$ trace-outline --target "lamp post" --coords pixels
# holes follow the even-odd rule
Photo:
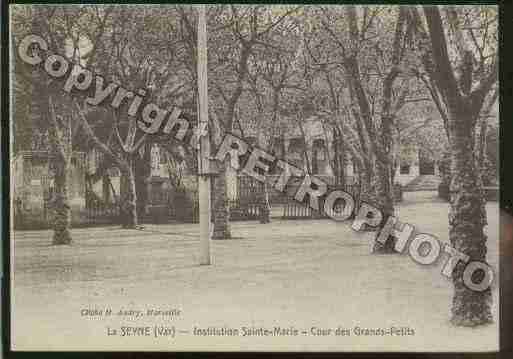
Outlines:
[[[206,20],[206,12],[205,5],[198,5],[197,54],[198,102],[199,109],[198,114],[199,117],[198,127],[206,129],[206,135],[202,135],[199,139],[198,164],[198,176],[199,211],[200,233],[200,265],[211,265],[210,243],[211,229],[211,173],[209,160],[210,154],[210,143],[208,133],[208,97],[207,68],[207,43]]]

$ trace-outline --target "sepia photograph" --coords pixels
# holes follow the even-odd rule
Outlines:
[[[36,4],[10,4],[9,9],[9,119],[10,209],[10,350],[17,351],[179,351],[390,352],[498,352],[500,345],[500,276],[512,277],[513,271],[500,273],[500,213],[499,110],[499,9],[497,5],[344,5]]]

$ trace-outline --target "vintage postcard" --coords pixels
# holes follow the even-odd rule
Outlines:
[[[198,351],[491,352],[499,350],[499,83],[498,70],[499,8],[491,5],[454,6],[342,5],[225,5],[17,4],[9,6],[10,192],[10,344],[13,351]]]

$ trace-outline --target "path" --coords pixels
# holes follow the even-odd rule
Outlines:
[[[117,349],[122,350],[177,350],[227,350],[231,349],[272,350],[415,350],[419,351],[475,349],[492,350],[496,347],[496,324],[477,329],[455,328],[448,323],[452,284],[440,275],[440,264],[426,267],[416,264],[406,255],[369,255],[373,233],[356,233],[347,224],[328,220],[306,221],[274,221],[264,226],[255,222],[232,223],[233,240],[212,242],[213,266],[198,266],[198,225],[149,225],[142,231],[105,227],[74,230],[74,246],[50,247],[51,235],[49,231],[17,232],[15,236],[15,278],[14,343],[22,347],[69,348],[85,350]],[[195,326],[291,326],[308,330],[312,327],[335,328],[409,326],[417,332],[411,337],[351,336],[295,337],[230,337],[199,337],[183,334],[174,339],[139,337],[107,337],[106,326],[163,324],[162,320],[153,318],[131,319],[81,317],[83,308],[103,308],[107,306],[116,309],[179,308],[183,315],[163,323],[190,331]],[[434,201],[430,193],[417,193],[415,198],[407,196],[398,209],[399,217],[425,231],[447,239],[447,203]],[[498,208],[495,202],[487,205],[489,219],[489,262],[497,265]],[[27,335],[37,327],[38,335]]]

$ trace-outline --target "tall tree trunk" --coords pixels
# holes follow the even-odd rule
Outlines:
[[[461,110],[451,115],[451,135],[450,139],[451,157],[451,168],[452,176],[450,188],[452,193],[449,220],[450,229],[449,233],[451,245],[457,250],[469,256],[471,261],[479,261],[486,262],[486,255],[487,251],[486,238],[483,229],[486,224],[486,213],[480,174],[476,167],[473,144],[474,130],[470,119],[473,114],[469,111]],[[474,326],[492,322],[491,304],[492,300],[490,288],[482,292],[476,292],[467,288],[463,282],[464,263],[459,262],[453,273],[454,294],[451,320],[453,324],[464,326]]]
[[[477,169],[481,175],[482,181],[484,185],[489,185],[484,181],[488,182],[488,179],[486,171],[486,151],[487,143],[486,145],[487,129],[487,121],[482,118],[479,122],[479,131],[476,140],[477,147],[476,151],[477,155],[476,157],[477,163]]]
[[[374,186],[376,196],[374,205],[382,212],[383,216],[382,224],[384,224],[389,217],[394,215],[394,198],[392,178],[392,166],[388,163],[384,163],[380,161],[376,161],[376,170],[374,178],[375,185]],[[390,236],[383,245],[380,241],[375,241],[373,249],[373,253],[382,254],[390,254],[395,253],[393,240]]]
[[[271,223],[270,222],[270,210],[269,195],[269,191],[267,181],[267,176],[265,181],[264,181],[262,185],[263,189],[263,193],[261,194],[260,205],[259,212],[260,210],[260,216],[259,220],[261,224]]]
[[[335,172],[337,185],[345,187],[346,183],[346,171],[345,164],[346,166],[345,157],[345,148],[343,138],[340,134],[338,130],[335,131],[336,135],[337,133],[335,144],[335,158],[336,168],[337,168]]]
[[[52,207],[54,215],[53,230],[54,228],[53,243],[54,245],[70,244],[72,240],[70,231],[71,225],[71,209],[68,198],[68,192],[69,170],[72,150],[71,141],[70,115],[64,99],[54,94],[50,95],[53,91],[50,87],[42,86],[45,90],[44,95],[45,110],[48,122],[48,131],[50,143],[50,162],[54,172],[54,192],[52,200]],[[55,97],[58,99],[59,108],[57,109],[54,102]],[[60,116],[55,113],[59,112]]]
[[[213,203],[212,202],[214,228],[213,230],[212,239],[218,240],[219,239],[231,239],[231,234],[229,220],[229,206],[227,194],[227,173],[226,169],[227,163],[220,164],[219,174],[214,179],[213,191],[212,195]]]
[[[112,202],[111,197],[111,191],[110,187],[111,185],[109,176],[107,172],[106,170],[102,177],[102,193],[103,201],[107,204],[111,203]]]
[[[486,261],[486,238],[483,229],[486,224],[486,214],[482,188],[481,176],[476,165],[475,152],[475,131],[476,121],[482,110],[485,99],[496,86],[498,71],[498,53],[489,55],[494,59],[489,65],[480,68],[479,75],[474,79],[475,58],[471,49],[467,48],[463,28],[458,21],[457,14],[450,19],[457,43],[452,49],[459,52],[461,61],[456,64],[458,71],[452,66],[449,47],[451,43],[446,39],[440,9],[436,6],[424,6],[424,13],[428,29],[423,26],[419,13],[412,7],[412,18],[415,22],[424,67],[435,84],[437,92],[431,91],[434,102],[438,104],[437,98],[443,98],[447,111],[436,105],[447,126],[450,151],[451,169],[449,226],[449,237],[453,248],[468,256],[470,261]],[[492,322],[493,318],[491,312],[492,299],[490,287],[484,291],[478,292],[468,289],[463,282],[463,273],[466,265],[459,261],[452,274],[454,287],[451,323],[460,326],[475,326]],[[423,43],[426,38],[429,42],[428,47]]]
[[[70,231],[71,223],[71,210],[68,199],[68,179],[69,161],[60,157],[52,157],[54,172],[55,172],[54,179],[54,197],[53,201],[54,219],[54,226],[53,245],[71,244],[72,239]]]
[[[138,218],[138,223],[142,223],[142,218],[145,212],[146,207],[148,203],[148,187],[147,180],[149,180],[151,176],[151,147],[149,144],[142,145],[147,147],[141,159],[137,154],[133,155],[133,168],[135,180],[136,196],[136,204],[137,208],[136,210]],[[164,151],[161,148],[160,151]]]
[[[333,132],[333,154],[334,152],[333,159],[333,165],[332,165],[335,178],[335,185],[337,186],[341,185],[342,182],[340,176],[341,171],[341,167],[343,167],[343,165],[340,160],[339,147],[339,140],[338,131],[335,129]]]
[[[377,202],[375,185],[376,185],[374,169],[369,162],[364,165],[366,166],[358,166],[359,191],[359,202],[355,208],[359,208],[363,202],[373,205]],[[366,230],[370,229],[369,227],[365,227]]]
[[[133,167],[131,159],[127,159],[126,163],[120,168],[121,173],[120,184],[120,199],[121,197],[120,211],[121,223],[123,228],[136,228],[138,224],[137,211],[137,200],[135,179]]]
[[[393,188],[390,175],[391,167],[376,160],[373,165],[366,163],[366,168],[359,170],[360,192],[360,199],[357,208],[364,202],[369,204],[380,210],[383,215],[383,219],[379,228],[372,228],[365,225],[364,230],[378,231],[377,235],[379,235],[379,231],[386,221],[387,218],[394,215],[394,207]],[[391,238],[386,241],[384,245],[377,241],[375,241],[372,252],[378,254],[390,254],[395,253],[393,240]]]

